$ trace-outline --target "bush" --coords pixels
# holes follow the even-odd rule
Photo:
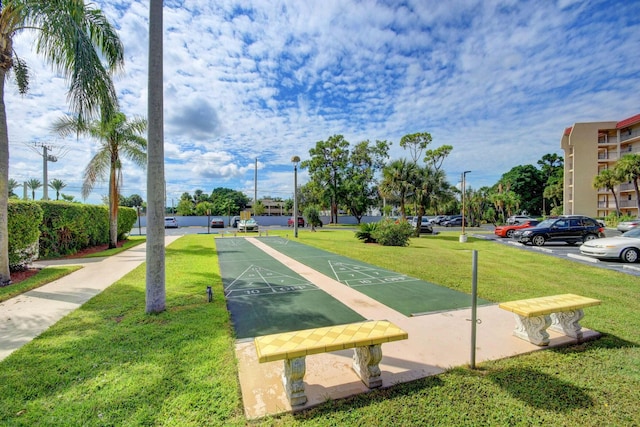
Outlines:
[[[409,240],[415,231],[411,225],[406,221],[395,221],[387,218],[377,223],[375,231],[372,232],[372,237],[380,244],[384,246],[406,246],[409,244]]]
[[[308,224],[312,227],[312,231],[316,231],[313,229],[317,226],[322,226],[322,223],[320,219],[319,210],[314,206],[309,206],[304,210],[303,214]]]
[[[42,222],[43,212],[38,203],[34,202],[19,201],[10,200],[8,206],[8,242],[9,264],[10,271],[17,271],[22,270],[39,257],[39,243],[40,231],[39,227]]]
[[[377,241],[372,235],[375,231],[377,227],[377,223],[361,223],[359,226],[359,230],[355,232],[355,237],[361,240],[365,243],[376,243]]]

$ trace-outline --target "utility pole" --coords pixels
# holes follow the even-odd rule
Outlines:
[[[54,150],[54,148],[60,148],[48,144],[42,143],[34,143],[34,147],[30,147],[40,155],[38,148],[42,148],[43,168],[43,200],[48,200],[48,162],[58,162],[58,156],[52,155],[48,153]],[[64,157],[67,153],[69,151],[62,148],[59,150],[59,156]]]

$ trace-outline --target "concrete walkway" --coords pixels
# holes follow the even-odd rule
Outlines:
[[[361,293],[283,254],[254,238],[246,239],[283,264],[366,318],[372,320],[388,320],[408,332],[410,339],[382,344],[383,357],[379,366],[382,372],[383,387],[442,373],[452,367],[469,365],[471,354],[471,309],[465,309],[408,317]],[[312,355],[306,358],[305,391],[309,402],[300,407],[292,408],[287,399],[282,382],[283,362],[258,363],[253,340],[243,340],[236,343],[236,351],[245,415],[250,419],[292,410],[304,409],[327,401],[370,391],[360,380],[351,367],[353,351],[349,350]],[[476,363],[504,358],[535,351],[576,343],[573,339],[548,330],[551,340],[548,347],[540,347],[513,336],[515,321],[512,313],[499,309],[497,305],[479,307],[477,313],[480,322],[477,328],[476,353]],[[600,334],[583,328],[584,340],[596,338]]]
[[[0,361],[7,357],[13,352],[36,337],[52,325],[121,278],[146,260],[146,243],[113,256],[102,258],[73,259],[37,262],[35,266],[43,267],[50,265],[83,265],[81,269],[48,284],[0,303]],[[169,244],[181,236],[166,236],[165,245]]]

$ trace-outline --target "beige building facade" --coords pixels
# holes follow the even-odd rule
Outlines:
[[[593,188],[593,181],[595,176],[605,169],[611,169],[625,154],[633,154],[640,155],[640,114],[620,121],[615,121],[576,123],[564,131],[561,141],[561,147],[564,152],[564,214],[580,214],[595,217],[604,217],[616,211],[615,201],[611,191],[605,188],[597,189]],[[639,216],[635,191],[632,182],[625,182],[616,186],[615,190],[618,200],[620,211],[624,214]]]

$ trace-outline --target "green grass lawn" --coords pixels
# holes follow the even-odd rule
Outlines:
[[[640,424],[640,350],[638,343],[639,278],[471,238],[465,245],[458,242],[456,233],[420,237],[403,249],[361,244],[349,230],[323,230],[313,233],[301,229],[298,241],[469,293],[471,277],[471,248],[479,253],[479,297],[496,301],[572,292],[603,300],[602,306],[587,308],[583,324],[604,333],[601,339],[568,348],[549,350],[482,364],[475,371],[461,366],[447,373],[338,401],[331,401],[297,415],[288,414],[247,423],[243,415],[233,347],[234,340],[222,293],[213,237],[204,235],[187,235],[167,248],[167,311],[158,315],[144,315],[144,264],[0,363],[0,425],[172,425],[176,426],[227,425],[400,425],[404,426],[445,425],[506,425],[623,426]],[[214,301],[208,304],[205,289],[213,285]]]

